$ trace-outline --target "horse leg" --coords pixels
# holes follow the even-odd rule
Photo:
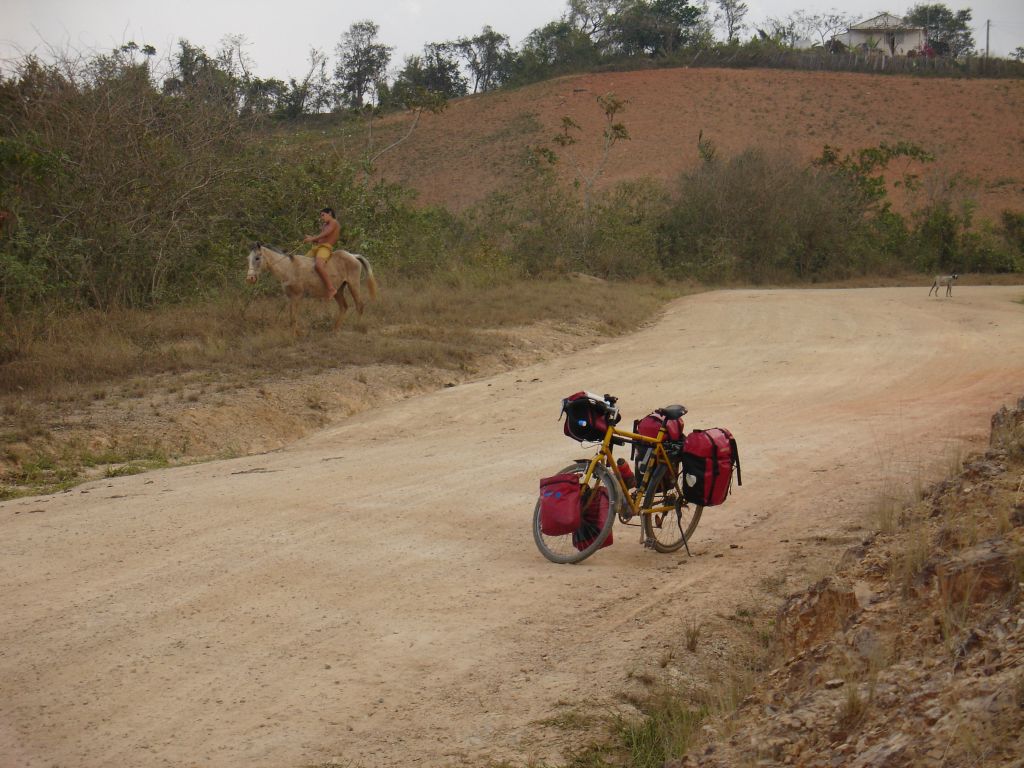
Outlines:
[[[344,288],[347,283],[342,283],[342,284],[337,291],[334,298],[338,305],[338,312],[333,327],[334,332],[338,330],[346,313],[347,313],[348,306],[344,296]]]
[[[301,299],[301,295],[292,295],[289,300],[289,313],[293,334],[297,337],[299,337],[298,314],[299,303]]]

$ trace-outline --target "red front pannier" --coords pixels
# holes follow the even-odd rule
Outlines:
[[[742,485],[741,473],[737,445],[730,431],[724,428],[715,428],[707,430],[695,430],[685,439],[682,450],[681,469],[683,476],[683,495],[688,502],[704,506],[714,506],[723,503],[730,492],[733,467],[736,468],[738,485]]]
[[[579,529],[573,533],[573,543],[577,550],[582,551],[591,545],[604,527],[608,515],[612,514],[606,489],[602,486],[598,486],[591,495],[590,501],[581,516],[581,523]],[[610,531],[600,548],[612,545],[614,532]]]
[[[572,473],[566,473],[540,479],[540,529],[543,534],[549,536],[560,536],[576,532],[581,526],[580,490],[579,475]]]

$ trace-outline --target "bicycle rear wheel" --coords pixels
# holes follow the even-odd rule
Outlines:
[[[643,498],[641,521],[645,539],[657,552],[668,553],[676,551],[689,541],[701,517],[703,506],[690,504],[686,502],[676,484],[666,489],[662,487],[662,479],[669,468],[661,463],[654,471]]]
[[[588,496],[603,486],[608,496],[608,509],[600,525],[593,521],[584,520],[578,530],[564,535],[547,535],[541,531],[541,504],[539,499],[536,505],[533,516],[533,536],[538,549],[550,561],[561,564],[581,562],[602,547],[612,530],[617,508],[620,502],[618,485],[613,476],[608,473],[605,467],[598,465],[592,475],[589,485],[589,491],[583,491]],[[558,474],[575,474],[582,478],[589,463],[580,461],[560,470]]]

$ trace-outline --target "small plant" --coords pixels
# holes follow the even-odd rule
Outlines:
[[[849,734],[861,724],[865,718],[869,708],[869,702],[861,694],[859,686],[854,681],[848,681],[845,685],[845,694],[836,715],[836,728],[843,735]]]
[[[696,733],[707,713],[706,709],[695,709],[688,707],[678,695],[668,690],[657,694],[645,702],[642,708],[646,717],[638,723],[621,721],[619,726],[620,736],[630,755],[630,765],[636,768],[661,768],[666,760],[687,753],[694,741]]]
[[[976,584],[976,580],[967,585],[963,592],[954,594],[946,593],[941,595],[939,619],[940,630],[944,644],[947,650],[954,659],[963,654],[964,650],[962,645],[961,638],[968,626],[972,593]]]
[[[713,142],[703,136],[703,131],[701,130],[698,135],[698,154],[703,161],[709,163],[714,162],[716,156],[717,150]]]
[[[947,459],[947,464],[946,471],[949,476],[956,476],[962,471],[965,455],[964,443],[956,442],[947,447],[946,455]]]
[[[923,523],[918,520],[909,532],[903,550],[894,560],[891,566],[891,574],[895,587],[899,589],[904,596],[912,595],[915,583],[923,572],[930,557],[932,549],[927,529]]]
[[[686,625],[685,632],[686,648],[691,652],[695,652],[697,649],[701,632],[701,627],[698,623],[691,621]]]

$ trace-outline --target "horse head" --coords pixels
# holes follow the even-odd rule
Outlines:
[[[253,284],[257,282],[259,274],[263,267],[262,243],[257,242],[253,244],[248,256],[248,270],[246,278],[247,282]]]

